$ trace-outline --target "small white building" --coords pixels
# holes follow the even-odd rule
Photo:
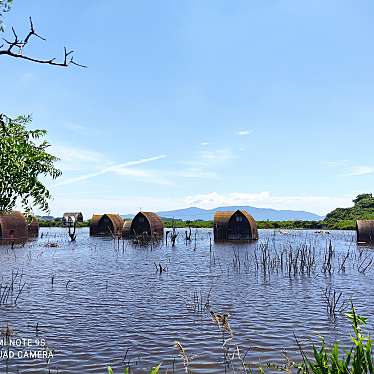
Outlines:
[[[63,221],[64,225],[71,225],[75,223],[76,222],[83,222],[83,216],[81,212],[69,212],[63,214]]]

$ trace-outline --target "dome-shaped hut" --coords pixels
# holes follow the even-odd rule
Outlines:
[[[359,243],[374,243],[374,220],[358,220],[356,221],[357,241]]]
[[[28,237],[31,238],[37,238],[39,235],[39,223],[36,217],[32,217],[32,219],[30,223],[28,225]]]
[[[214,241],[239,241],[258,240],[258,232],[257,225],[253,217],[249,213],[245,211],[238,210],[236,211],[219,211],[215,213],[214,220]]]
[[[137,236],[147,236],[150,238],[161,238],[164,233],[164,226],[163,222],[160,217],[156,214],[152,212],[139,212],[133,219],[131,223],[130,230],[130,237]]]
[[[1,214],[0,217],[0,244],[17,244],[26,242],[28,238],[28,227],[27,222],[25,216],[21,213],[17,211],[13,211],[13,212]]]
[[[101,215],[93,215],[90,225],[90,236],[118,236],[122,235],[123,226],[124,222],[122,218],[117,214],[105,214]]]

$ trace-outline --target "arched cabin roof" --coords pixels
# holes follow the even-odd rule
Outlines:
[[[21,213],[17,211],[12,212],[3,214],[0,215],[0,244],[22,243],[28,240],[28,227],[27,222],[25,216]]]
[[[124,221],[120,215],[116,214],[106,214],[109,218],[113,224],[114,230],[115,228],[115,233],[118,234],[122,232]]]
[[[135,231],[136,233],[136,227],[135,227],[138,217],[143,216],[145,217],[149,224],[152,236],[156,234],[157,235],[162,236],[164,232],[164,224],[160,217],[155,213],[151,212],[147,212],[141,211],[133,218],[131,226],[131,232]]]
[[[39,233],[39,222],[36,217],[32,217],[32,219],[30,223],[28,225],[28,236],[31,237],[38,237]]]
[[[239,213],[243,215],[247,220],[251,228],[251,235],[253,240],[257,240],[258,238],[258,231],[256,222],[254,219],[247,211],[243,210],[237,210],[235,211],[216,211],[215,215],[214,216],[214,225],[215,229],[218,226],[220,230],[227,230],[229,225],[230,220],[234,214]]]
[[[357,238],[357,242],[362,243],[374,243],[374,220],[357,220],[356,223]]]
[[[111,222],[113,226],[114,230],[113,235],[118,235],[122,233],[124,221],[123,220],[118,214],[109,213],[107,214],[98,215],[100,214],[94,214],[91,219],[90,226],[90,235],[96,235],[98,232],[99,225],[102,218],[104,217],[108,217]]]

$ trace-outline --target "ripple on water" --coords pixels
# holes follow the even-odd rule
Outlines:
[[[64,373],[104,373],[108,364],[117,369],[124,368],[124,359],[138,372],[162,361],[164,367],[182,373],[183,364],[173,344],[179,340],[192,358],[192,365],[197,373],[217,373],[223,371],[222,333],[213,322],[206,309],[199,311],[208,299],[213,311],[229,313],[234,336],[230,344],[239,346],[242,353],[253,365],[260,361],[285,363],[282,353],[286,349],[291,358],[298,358],[294,333],[306,346],[318,336],[327,334],[346,343],[349,325],[341,315],[333,322],[327,315],[322,291],[329,286],[343,292],[342,299],[347,300],[352,297],[360,312],[371,319],[370,330],[374,319],[374,312],[372,308],[374,275],[372,269],[365,274],[358,273],[357,264],[364,256],[354,243],[353,233],[332,232],[327,240],[325,235],[302,231],[290,231],[288,235],[268,230],[260,230],[262,244],[268,240],[270,247],[280,252],[286,246],[307,243],[315,248],[317,259],[317,271],[310,275],[291,277],[277,269],[264,277],[260,268],[256,271],[255,256],[256,244],[243,245],[221,244],[209,249],[209,230],[198,230],[196,248],[194,242],[187,245],[181,239],[175,248],[161,246],[150,249],[134,247],[128,243],[116,247],[112,241],[88,237],[88,229],[79,229],[77,243],[68,243],[66,231],[59,229],[43,229],[44,237],[12,252],[0,246],[1,257],[0,268],[3,284],[11,277],[11,271],[24,271],[23,279],[27,285],[18,302],[17,307],[1,307],[0,327],[12,326],[16,337],[42,337],[54,351],[54,356],[49,365],[43,360],[14,359],[9,362],[9,373],[40,373],[49,368]],[[321,259],[330,238],[335,248],[336,263],[349,249],[350,255],[345,273],[335,271],[330,277],[321,272]],[[241,261],[240,271],[234,265],[234,251],[239,254]],[[160,264],[168,270],[159,276],[154,264]],[[45,248],[47,241],[58,243],[59,248]]]

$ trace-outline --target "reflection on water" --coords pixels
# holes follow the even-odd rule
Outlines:
[[[64,229],[44,229],[42,239],[14,249],[0,247],[0,266],[2,289],[11,283],[12,275],[19,273],[13,286],[15,295],[25,282],[24,288],[14,306],[10,297],[1,307],[0,326],[4,335],[8,326],[14,338],[44,339],[47,347],[54,352],[51,360],[41,357],[36,359],[16,358],[8,361],[9,373],[40,373],[44,372],[59,373],[105,373],[108,363],[120,374],[129,362],[136,374],[162,361],[163,372],[183,373],[183,362],[175,346],[175,341],[180,341],[191,361],[191,369],[197,373],[224,373],[225,369],[223,339],[228,339],[226,346],[230,354],[238,346],[245,360],[253,365],[259,362],[285,363],[284,349],[292,360],[298,358],[294,334],[307,346],[316,335],[328,335],[333,339],[341,339],[347,344],[349,324],[339,311],[334,319],[326,310],[326,290],[342,292],[337,310],[352,298],[360,313],[370,318],[369,330],[373,327],[374,273],[372,265],[362,271],[372,256],[372,250],[356,248],[354,232],[333,232],[327,234],[302,231],[276,232],[269,230],[260,230],[260,242],[245,245],[225,244],[210,245],[210,230],[197,230],[196,241],[186,243],[182,232],[175,247],[158,246],[153,248],[134,247],[129,243],[89,237],[87,229],[79,229],[76,243],[70,243]],[[232,339],[215,324],[209,311],[229,314],[229,322],[233,335]],[[322,270],[325,254],[331,238],[333,249],[331,274]],[[231,363],[239,373],[241,364],[236,355]],[[295,256],[305,256],[303,270],[299,263]],[[6,372],[6,360],[1,360],[1,371]]]

